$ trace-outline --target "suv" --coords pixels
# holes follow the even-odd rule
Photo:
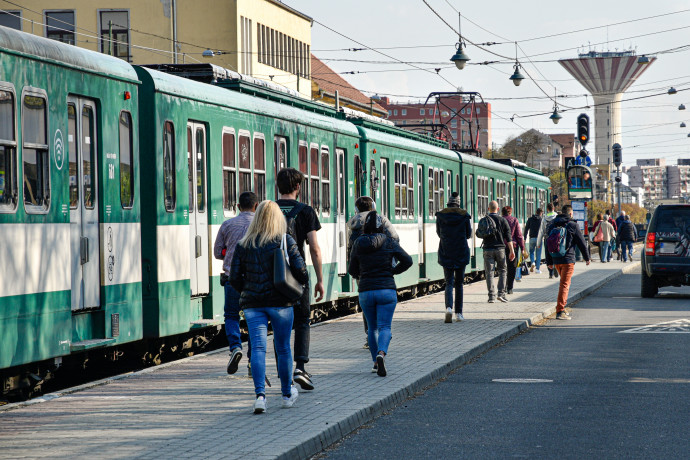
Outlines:
[[[660,287],[690,285],[690,205],[680,205],[661,205],[657,207],[652,217],[646,234],[644,248],[641,258],[642,273],[641,278],[641,297],[652,297],[656,295]]]

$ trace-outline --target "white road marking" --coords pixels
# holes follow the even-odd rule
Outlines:
[[[505,378],[503,379],[493,379],[492,382],[501,383],[551,383],[554,381],[550,379],[541,379],[519,378]]]
[[[622,333],[690,333],[690,319],[680,319],[677,320],[639,327],[618,332]]]

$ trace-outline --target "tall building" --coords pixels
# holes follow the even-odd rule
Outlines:
[[[276,0],[200,0],[190,1],[168,0],[145,1],[137,0],[120,0],[116,2],[101,0],[35,0],[17,3],[0,0],[0,24],[27,32],[119,57],[135,64],[170,64],[207,62],[258,78],[269,80],[300,92],[307,97],[311,96],[311,68],[310,55],[312,18]]]
[[[457,97],[451,97],[443,98],[443,107],[441,110],[435,103],[394,103],[384,96],[378,103],[388,112],[388,119],[401,128],[419,132],[424,128],[419,125],[442,124],[447,126],[441,133],[460,148],[472,148],[471,141],[476,141],[477,150],[485,152],[491,148],[491,103],[476,103],[473,110],[468,100]],[[476,131],[476,120],[479,124],[479,133],[473,133],[470,137],[470,130]]]

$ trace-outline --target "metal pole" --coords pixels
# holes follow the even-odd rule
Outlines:
[[[112,28],[113,24],[112,21],[109,21],[109,55],[113,56],[113,45]]]
[[[618,200],[618,214],[620,217],[621,213],[621,181],[617,182],[618,194],[617,192]],[[617,177],[621,178],[620,171],[620,166],[618,166],[617,169]]]

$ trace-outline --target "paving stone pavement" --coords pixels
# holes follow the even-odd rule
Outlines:
[[[240,459],[309,458],[385,411],[390,409],[484,351],[554,313],[558,279],[549,280],[545,269],[543,274],[526,276],[515,288],[509,303],[487,304],[486,284],[482,281],[465,287],[464,322],[445,324],[443,292],[398,304],[393,323],[393,337],[387,359],[388,377],[381,378],[370,372],[372,365],[369,351],[362,348],[365,340],[360,313],[312,327],[310,364],[306,367],[313,375],[316,391],[301,392],[294,408],[281,410],[279,382],[273,357],[268,355],[267,369],[274,388],[267,389],[267,415],[252,415],[254,397],[252,381],[246,376],[245,358],[237,374],[230,376],[225,373],[228,354],[224,351],[213,352],[69,391],[49,395],[33,404],[10,405],[0,408],[0,458],[219,458]],[[571,303],[593,291],[609,280],[639,266],[639,262],[625,264],[577,263],[570,291]]]

